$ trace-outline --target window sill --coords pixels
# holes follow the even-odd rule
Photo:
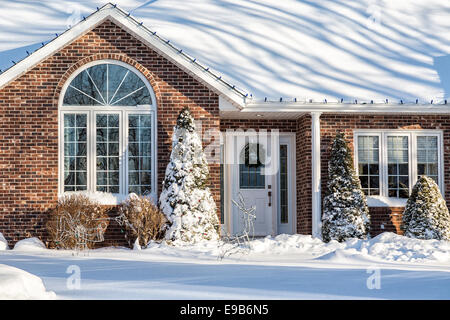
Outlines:
[[[408,199],[379,196],[367,196],[367,203],[368,207],[405,207]]]
[[[59,195],[59,198],[70,195],[79,194],[87,196],[90,200],[95,201],[102,205],[118,205],[122,202],[128,198],[129,194],[115,194],[103,192],[96,192],[81,191],[77,192],[66,192],[62,194]],[[156,195],[152,194],[148,196],[155,204],[156,202]]]

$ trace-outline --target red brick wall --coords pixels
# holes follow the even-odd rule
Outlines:
[[[172,130],[179,112],[183,107],[188,106],[197,120],[202,120],[203,131],[219,127],[219,118],[218,95],[165,59],[111,22],[107,21],[102,24],[48,58],[0,90],[0,230],[11,243],[25,237],[34,236],[46,239],[46,233],[43,226],[47,216],[47,211],[57,203],[58,171],[58,101],[61,89],[69,76],[80,67],[88,62],[103,59],[119,60],[134,66],[146,76],[153,88],[157,99],[158,135],[158,188],[160,192],[165,170],[170,155]],[[211,177],[211,186],[216,202],[220,206],[219,177],[219,164],[210,165]]]
[[[327,190],[326,185],[328,178],[327,170],[331,144],[333,139],[338,131],[344,132],[351,148],[353,148],[353,130],[358,129],[436,129],[443,130],[444,156],[444,179],[445,189],[444,196],[449,202],[450,198],[450,116],[446,115],[364,115],[322,114],[320,118],[321,122],[321,153],[322,197],[326,195]],[[397,207],[393,208],[379,207],[381,208],[370,208],[371,218],[372,235],[376,235],[385,231],[390,231],[400,233],[401,217],[404,208]],[[383,224],[385,229],[380,228]]]
[[[267,130],[269,133],[271,129],[277,129],[281,132],[297,132],[296,120],[291,120],[285,119],[281,120],[259,119],[220,119],[220,131],[224,133],[227,129],[231,129],[235,130],[240,129],[245,130],[254,129],[255,131],[262,130]]]
[[[399,234],[403,234],[400,228],[402,221],[402,214],[405,208],[401,207],[391,207],[393,208],[385,207],[370,207],[371,223],[371,236],[375,236],[381,233],[386,232],[393,232]]]

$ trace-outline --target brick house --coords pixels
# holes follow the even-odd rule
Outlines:
[[[88,192],[107,205],[115,205],[132,192],[148,194],[157,200],[170,154],[172,130],[179,112],[186,105],[194,114],[209,158],[212,192],[219,208],[224,230],[233,233],[241,228],[237,212],[230,202],[241,192],[250,206],[255,204],[257,217],[255,233],[260,236],[285,233],[320,234],[321,202],[326,190],[327,162],[331,140],[338,131],[344,131],[354,151],[355,164],[370,207],[373,235],[385,231],[400,232],[399,225],[406,200],[419,175],[427,174],[437,181],[445,198],[450,198],[450,157],[447,151],[450,145],[450,109],[444,104],[326,102],[274,101],[258,102],[141,24],[128,14],[109,3],[0,75],[0,232],[13,242],[28,236],[46,237],[44,226],[48,213],[62,195],[74,192]],[[112,239],[118,239],[113,230]]]

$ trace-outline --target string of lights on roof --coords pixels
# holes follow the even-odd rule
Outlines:
[[[47,42],[42,42],[40,47],[33,52],[35,52],[43,48],[51,42],[64,34],[72,29],[72,28],[81,23],[97,12],[109,5],[111,5],[115,8],[126,17],[144,30],[148,33],[153,37],[157,39],[192,63],[201,68],[202,70],[210,75],[243,97],[248,97],[249,94],[239,89],[235,86],[222,79],[222,76],[215,73],[211,71],[209,67],[203,65],[198,62],[197,59],[189,55],[182,50],[173,45],[170,41],[158,35],[156,31],[152,31],[145,26],[143,22],[140,22],[133,17],[130,13],[125,11],[117,6],[117,4],[107,4],[100,8],[98,6],[95,11],[86,17],[82,15],[82,19],[74,26],[71,26],[61,34],[55,33],[55,38]],[[18,62],[12,61],[13,65],[8,68],[4,70],[0,70],[0,74],[5,72],[18,63]],[[31,53],[28,51],[26,51],[28,57]],[[19,62],[23,60],[27,57],[19,61]]]
[[[291,103],[308,104],[325,104],[332,103],[337,104],[358,104],[362,105],[371,104],[388,104],[392,105],[399,104],[422,104],[420,105],[429,104],[438,104],[447,105],[449,100],[444,99],[437,101],[433,99],[426,101],[425,100],[421,102],[419,99],[408,101],[403,99],[395,100],[395,102],[391,101],[387,99],[376,101],[372,100],[362,101],[357,99],[351,100],[344,100],[344,98],[338,99],[334,101],[329,101],[328,99],[318,100],[308,99],[300,100],[296,98],[287,98],[281,97],[278,99],[270,99],[267,97],[265,97],[263,102],[270,103],[278,103],[283,102],[287,104]]]

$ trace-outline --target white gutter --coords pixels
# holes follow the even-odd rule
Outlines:
[[[241,112],[264,113],[300,113],[307,112],[336,113],[381,113],[385,114],[396,113],[425,114],[450,114],[450,104],[386,104],[382,103],[372,104],[331,103],[316,103],[294,102],[249,102]]]

